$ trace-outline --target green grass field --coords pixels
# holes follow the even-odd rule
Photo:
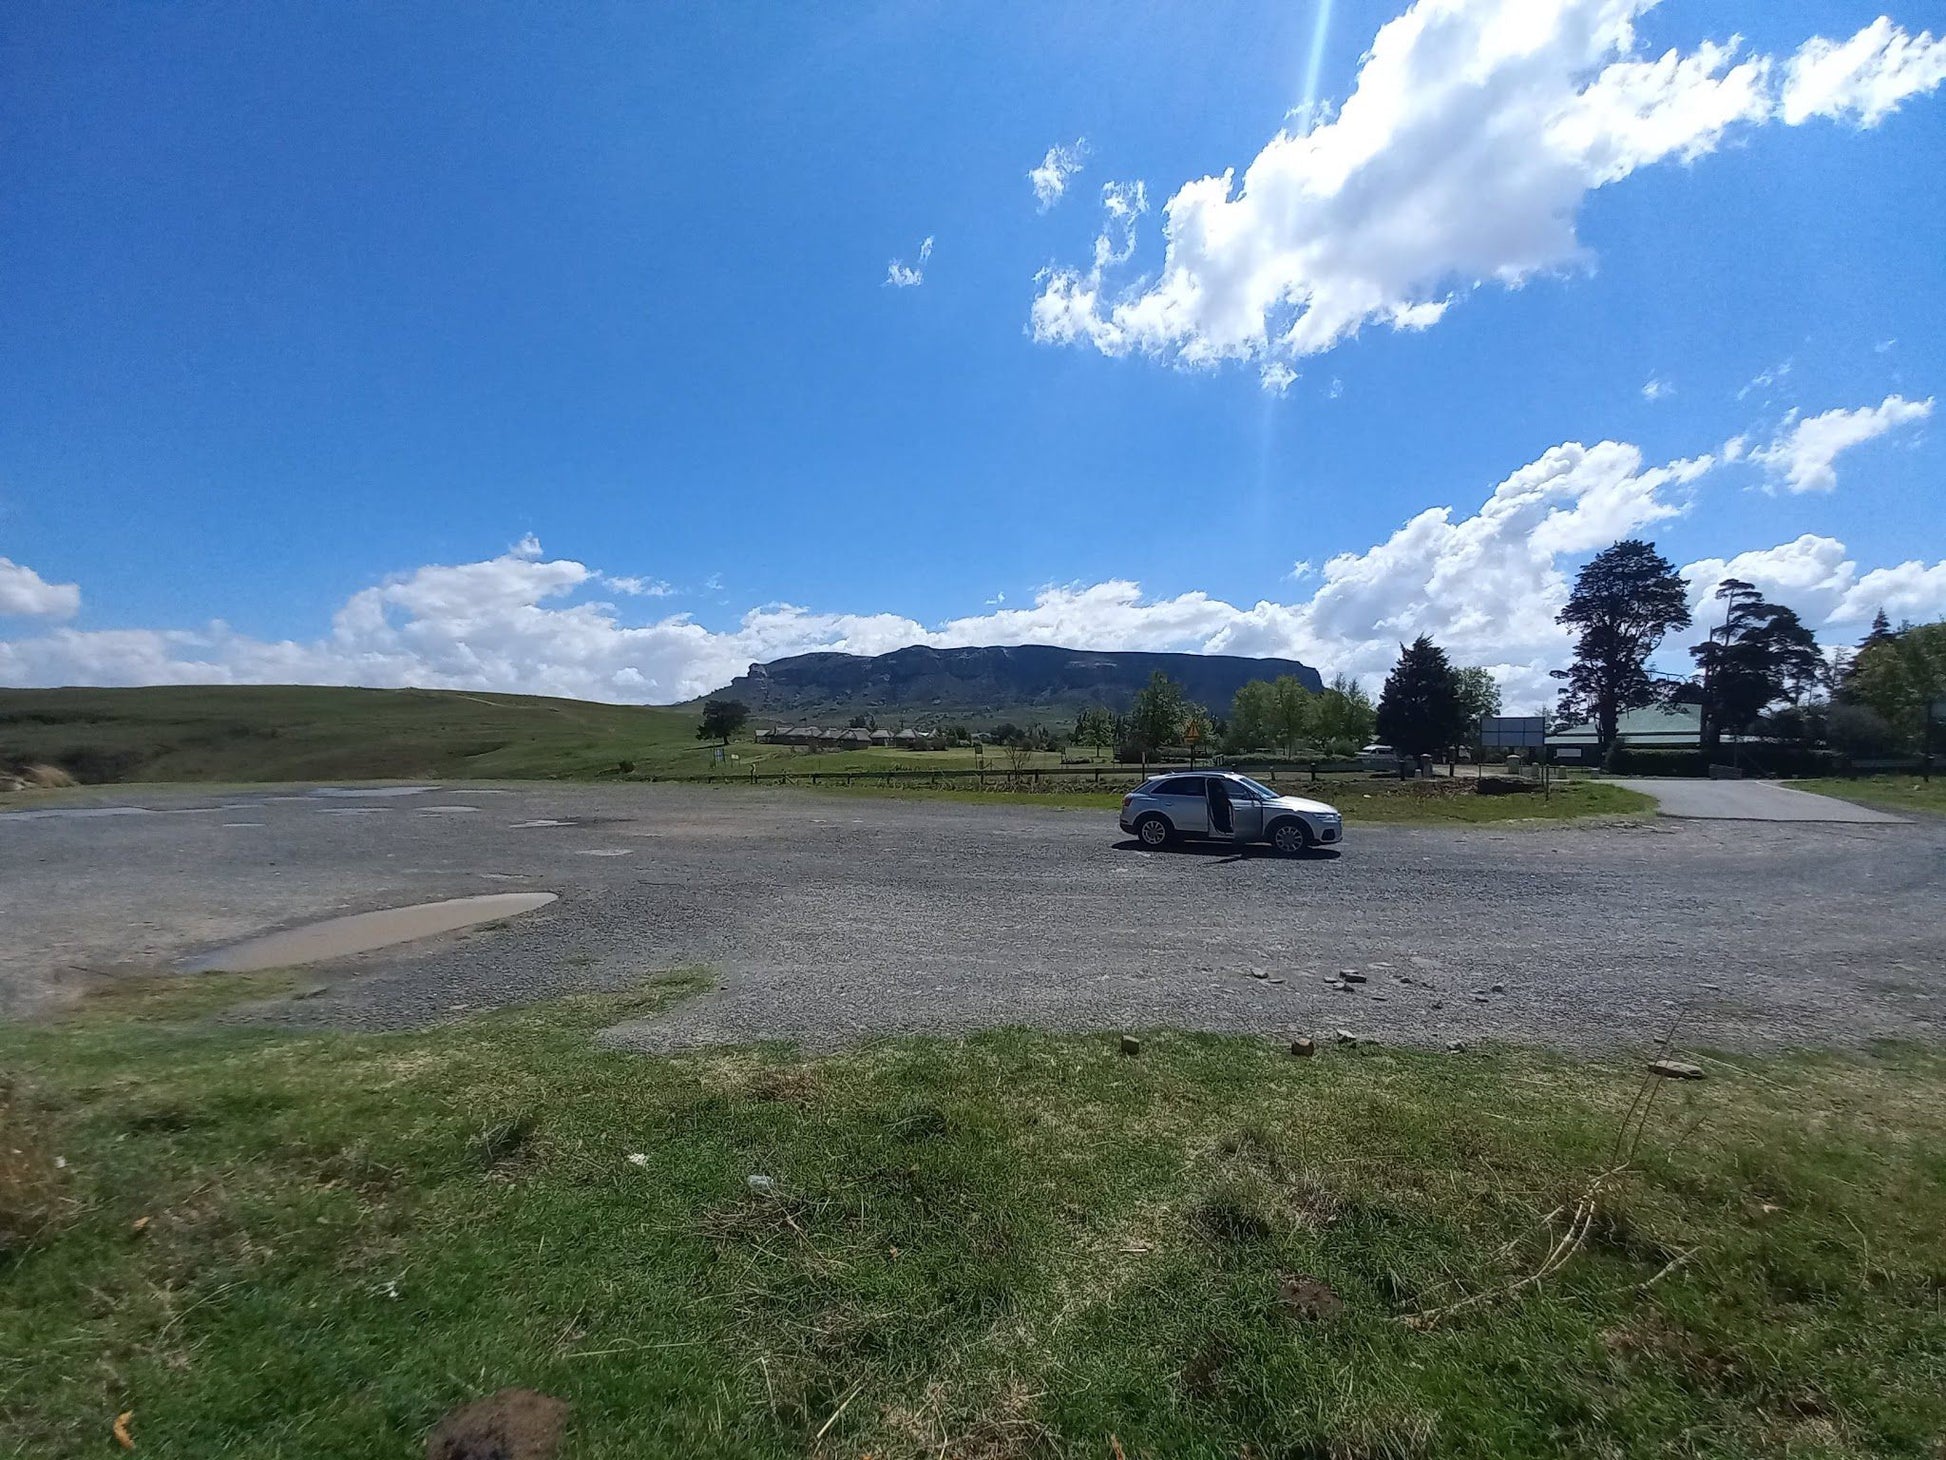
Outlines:
[[[1789,782],[1796,788],[1883,809],[1946,814],[1946,767],[1942,767],[1941,773],[1928,782],[1912,775],[1808,779]]]
[[[992,805],[1011,800],[1095,809],[1113,806],[1142,777],[1139,767],[1103,766],[1104,791],[1092,788],[1086,775],[1031,788],[1008,785],[1009,758],[997,750],[809,752],[739,740],[725,750],[696,738],[696,716],[690,711],[469,692],[260,686],[0,690],[0,764],[44,762],[63,766],[87,783],[146,784],[389,779],[583,779],[819,777],[823,788],[861,794],[935,796]],[[1560,783],[1552,796],[1476,797],[1463,781],[1410,784],[1368,776],[1330,778],[1277,780],[1278,788],[1334,801],[1353,822],[1482,822],[1640,812],[1650,804],[1634,793],[1592,782]],[[885,771],[924,771],[939,774],[943,784],[832,785],[831,778]],[[1061,769],[1061,756],[1043,752],[1023,764],[1044,771]],[[971,777],[984,767],[984,785]]]
[[[716,771],[773,773],[815,765],[818,770],[971,769],[977,763],[971,750],[924,753],[879,750],[815,754],[739,740],[719,764],[714,743],[696,739],[697,717],[693,711],[474,692],[286,686],[169,686],[119,689],[0,690],[0,762],[46,762],[62,765],[87,782],[273,781],[315,779],[503,778],[510,779],[619,777],[626,761],[635,777],[701,775]],[[1031,763],[1052,766],[1060,758],[1041,754]]]
[[[1587,1063],[1509,1050],[1454,1056],[1329,1045],[1307,1061],[1253,1040],[1151,1032],[1133,1059],[1108,1038],[1020,1033],[882,1043],[815,1060],[764,1047],[661,1059],[590,1049],[593,1030],[695,989],[690,978],[402,1035],[297,1035],[199,1023],[215,1005],[279,986],[274,975],[136,984],[55,1024],[1,1029],[0,1453],[67,1458],[117,1453],[109,1427],[126,1410],[137,1454],[160,1458],[413,1455],[442,1411],[502,1385],[528,1385],[572,1402],[571,1456],[1386,1456],[1721,1455],[1934,1456],[1946,1425],[1946,1056],[1917,1050],[1710,1062],[1705,1082],[1656,1086],[1639,1141],[1619,1135],[1644,1088],[1638,1060]]]

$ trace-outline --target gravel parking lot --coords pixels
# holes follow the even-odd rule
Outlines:
[[[253,1008],[244,1017],[320,1026],[405,1027],[575,989],[616,987],[671,967],[707,966],[718,986],[661,1018],[612,1030],[610,1038],[644,1050],[774,1038],[822,1048],[874,1035],[1028,1024],[1052,1028],[1352,1033],[1392,1042],[1531,1040],[1583,1050],[1646,1042],[1682,1010],[1685,1042],[1744,1048],[1940,1035],[1946,1010],[1945,823],[1817,826],[1675,821],[1434,829],[1360,828],[1353,803],[1345,853],[1293,860],[1214,849],[1145,853],[1120,836],[1109,813],[689,787],[452,786],[416,790],[168,792],[0,816],[0,1008],[24,1014],[100,979],[153,971],[220,943],[319,917],[490,891],[549,890],[560,900],[511,922],[316,966],[304,974],[299,997]],[[1345,968],[1368,979],[1342,993],[1326,983]]]

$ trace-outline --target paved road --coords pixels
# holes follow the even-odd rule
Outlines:
[[[1354,805],[1346,853],[1294,860],[1219,851],[1147,853],[1120,838],[1106,814],[740,789],[456,786],[404,796],[158,794],[114,815],[0,818],[0,994],[17,1010],[115,973],[151,970],[213,944],[312,918],[492,890],[546,889],[561,899],[510,923],[317,967],[321,996],[258,1007],[248,1016],[300,1025],[403,1027],[572,989],[618,987],[669,967],[707,965],[718,977],[715,991],[611,1037],[647,1050],[773,1037],[823,1047],[877,1034],[1025,1024],[1068,1030],[1174,1026],[1280,1035],[1341,1029],[1400,1043],[1514,1038],[1585,1049],[1644,1043],[1681,1008],[1697,1042],[1753,1047],[1946,1033],[1946,922],[1936,916],[1946,868],[1946,828],[1937,821],[1823,827],[1660,821],[1609,827],[1359,828]],[[1323,981],[1342,967],[1366,972],[1369,983],[1342,994]]]
[[[1817,823],[1882,824],[1903,822],[1905,818],[1840,800],[1761,780],[1668,779],[1625,779],[1616,783],[1655,798],[1661,815],[1693,819]]]

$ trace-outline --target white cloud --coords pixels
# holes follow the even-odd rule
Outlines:
[[[80,604],[79,585],[48,583],[33,569],[0,555],[0,617],[13,616],[61,618],[70,617],[78,611]]]
[[[1861,572],[1842,542],[1829,537],[1808,534],[1772,548],[1744,552],[1728,559],[1710,558],[1689,564],[1681,571],[1690,582],[1690,596],[1699,620],[1696,639],[1700,640],[1715,589],[1727,577],[1750,582],[1772,600],[1793,607],[1814,630],[1825,631],[1866,624],[1881,606],[1894,622],[1946,618],[1946,559],[1930,564],[1917,560]]]
[[[630,596],[647,597],[672,597],[677,591],[673,585],[661,580],[637,576],[623,576],[600,574],[600,581],[607,587]]]
[[[1299,377],[1297,372],[1281,361],[1272,360],[1264,362],[1260,369],[1260,383],[1267,392],[1282,396]]]
[[[1298,657],[1327,673],[1350,672],[1375,687],[1405,641],[1427,632],[1460,662],[1494,669],[1512,708],[1531,711],[1554,697],[1548,671],[1564,663],[1569,640],[1555,620],[1578,562],[1619,537],[1647,534],[1685,511],[1694,489],[1719,463],[1708,455],[1647,465],[1638,446],[1615,441],[1558,444],[1496,485],[1470,514],[1442,505],[1419,512],[1374,546],[1291,567],[1309,591],[1291,601],[1230,602],[1196,590],[1155,598],[1130,579],[1046,586],[1013,608],[998,593],[982,612],[929,625],[896,613],[821,613],[788,603],[753,607],[726,629],[707,629],[683,613],[635,624],[592,595],[618,580],[578,561],[548,558],[531,538],[484,562],[423,567],[352,594],[319,639],[260,641],[217,622],[196,630],[52,630],[0,644],[0,683],[347,683],[518,691],[621,701],[672,702],[719,688],[751,663],[819,649],[872,654],[911,644],[962,645],[1049,643],[1100,649],[1163,649]],[[1692,563],[1687,570],[1698,605],[1725,574],[1752,580],[1816,625],[1864,621],[1881,603],[1894,618],[1946,615],[1946,560],[1861,570],[1835,539],[1807,536],[1778,547]]]
[[[1293,563],[1292,567],[1287,577],[1294,582],[1302,581],[1315,573],[1315,566],[1309,559],[1300,559]]]
[[[929,234],[922,242],[918,251],[916,265],[908,266],[896,258],[889,263],[885,285],[901,289],[918,286],[923,283],[925,266],[933,249],[934,238]]]
[[[615,580],[580,561],[547,558],[531,538],[486,562],[425,567],[352,594],[318,640],[269,642],[214,624],[195,630],[68,631],[0,643],[0,683],[312,682],[526,691],[625,701],[673,702],[718,688],[753,662],[821,648],[871,654],[908,644],[1052,643],[1104,649],[1174,649],[1297,656],[1328,672],[1349,671],[1376,682],[1395,657],[1399,641],[1428,631],[1464,662],[1498,666],[1512,695],[1543,696],[1566,641],[1552,619],[1567,589],[1562,562],[1684,510],[1687,487],[1711,466],[1709,457],[1646,468],[1633,445],[1560,445],[1500,483],[1473,516],[1440,507],[1421,512],[1376,547],[1327,560],[1307,600],[1236,605],[1197,590],[1155,599],[1130,580],[1044,586],[1026,606],[989,605],[988,611],[929,626],[898,614],[831,614],[782,603],[752,609],[728,630],[707,630],[683,614],[631,625],[609,604],[587,598]]]
[[[1230,360],[1292,359],[1329,350],[1371,323],[1415,331],[1431,327],[1460,296],[1488,280],[1513,287],[1537,273],[1588,263],[1575,233],[1575,217],[1586,195],[1659,161],[1690,162],[1714,150],[1733,127],[1763,123],[1780,115],[1771,57],[1741,54],[1738,39],[1642,57],[1632,22],[1655,0],[1420,0],[1378,31],[1342,107],[1315,109],[1274,136],[1237,179],[1234,169],[1185,182],[1165,204],[1162,267],[1118,290],[1109,286],[1099,243],[1093,268],[1051,267],[1039,273],[1029,326],[1042,342],[1089,344],[1108,355],[1143,354],[1194,367]],[[1922,89],[1933,42],[1889,28],[1830,95],[1889,97]],[[1869,126],[1885,109],[1847,100],[1841,104]],[[1806,46],[1793,68],[1822,67]]]
[[[1927,31],[1911,37],[1883,15],[1842,44],[1820,36],[1807,41],[1789,61],[1781,99],[1781,115],[1788,124],[1797,125],[1815,116],[1849,118],[1862,127],[1873,127],[1908,97],[1934,90],[1946,79],[1946,39],[1937,40]]]
[[[1740,402],[1755,392],[1768,390],[1774,386],[1781,384],[1791,373],[1793,366],[1793,360],[1787,358],[1776,365],[1762,371],[1738,390],[1737,398]]]
[[[1761,463],[1785,491],[1795,494],[1831,491],[1836,485],[1835,459],[1846,450],[1882,435],[1902,425],[1927,419],[1933,411],[1934,400],[1914,401],[1890,394],[1878,406],[1831,410],[1810,418],[1787,417],[1785,427],[1769,445],[1750,450],[1749,459]]]
[[[1645,400],[1652,402],[1660,400],[1674,393],[1674,386],[1667,381],[1658,377],[1652,377],[1641,387],[1641,393]]]
[[[1080,172],[1088,152],[1086,138],[1078,138],[1073,144],[1057,144],[1049,148],[1042,162],[1026,174],[1036,196],[1039,211],[1046,212],[1063,196],[1072,178]]]

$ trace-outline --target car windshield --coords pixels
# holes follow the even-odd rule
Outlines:
[[[1278,798],[1278,793],[1270,788],[1247,777],[1238,775],[1232,778],[1233,784],[1239,784],[1263,800],[1274,800]]]

